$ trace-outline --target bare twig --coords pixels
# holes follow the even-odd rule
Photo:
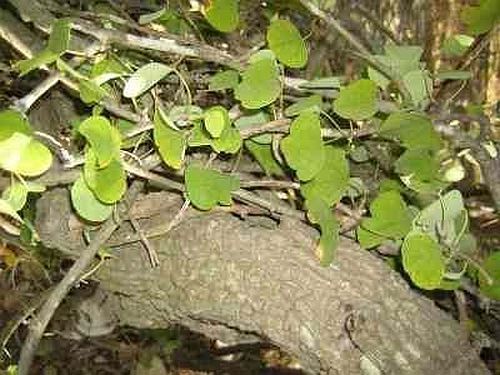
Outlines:
[[[135,218],[129,217],[130,222],[133,228],[137,234],[140,240],[144,246],[148,254],[149,259],[152,267],[154,268],[159,266],[160,264],[158,255],[154,247],[152,246],[144,232]]]
[[[89,266],[99,250],[112,234],[124,219],[133,202],[143,186],[141,182],[134,182],[129,189],[123,202],[118,207],[119,214],[110,218],[104,223],[94,239],[81,253],[81,255],[58,285],[54,289],[50,294],[37,315],[33,317],[29,325],[27,337],[22,348],[19,362],[18,375],[28,375],[37,348],[43,334],[54,313],[64,298],[75,283],[77,283],[80,277]]]

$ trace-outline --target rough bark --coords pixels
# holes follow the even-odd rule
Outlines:
[[[160,256],[161,266],[154,269],[150,267],[144,250],[138,242],[124,244],[134,236],[126,224],[113,236],[109,245],[118,245],[114,258],[106,263],[97,273],[102,288],[111,294],[106,302],[123,324],[143,328],[164,327],[173,323],[179,323],[201,333],[227,341],[267,340],[297,357],[307,372],[323,374],[362,374],[362,368],[369,362],[379,368],[382,374],[430,374],[476,375],[488,373],[458,324],[429,300],[412,291],[396,272],[351,241],[342,240],[335,263],[331,268],[321,268],[314,256],[315,231],[300,222],[283,222],[277,226],[270,221],[263,225],[261,221],[243,220],[226,213],[202,214],[191,211],[183,222],[166,236],[151,238],[151,242]],[[43,195],[37,208],[41,214],[37,223],[42,240],[54,247],[77,249],[81,226],[68,216],[69,202],[64,190],[58,189]],[[139,220],[144,231],[161,224],[167,225],[182,203],[177,196],[164,193],[142,198],[132,215],[141,218],[141,205],[157,207],[152,217]]]

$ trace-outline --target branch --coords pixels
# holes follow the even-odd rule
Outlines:
[[[109,238],[124,219],[133,202],[142,188],[142,184],[135,181],[128,191],[123,203],[119,205],[118,214],[111,217],[104,223],[99,231],[88,247],[82,250],[81,255],[58,285],[54,289],[50,294],[37,315],[33,317],[29,325],[28,331],[28,335],[23,345],[19,362],[18,375],[28,375],[37,347],[44,332],[54,313],[71,288],[78,282],[80,277],[90,265],[99,250]]]

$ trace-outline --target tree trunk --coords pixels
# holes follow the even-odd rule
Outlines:
[[[469,344],[459,324],[429,300],[412,291],[401,277],[384,263],[351,241],[342,239],[334,266],[321,268],[313,253],[316,237],[314,230],[302,223],[284,221],[279,226],[270,221],[243,220],[223,212],[201,214],[193,210],[187,213],[183,222],[168,234],[149,239],[160,257],[161,267],[152,269],[140,242],[132,242],[133,232],[126,224],[110,239],[110,246],[117,246],[114,256],[96,273],[102,288],[110,294],[106,303],[123,324],[143,328],[165,327],[177,323],[225,342],[265,340],[296,356],[306,371],[316,374],[395,374],[477,375],[489,373]],[[42,240],[51,246],[73,250],[78,249],[82,225],[68,215],[70,204],[65,189],[57,189],[45,194],[39,201],[37,226]],[[151,227],[166,226],[182,205],[179,197],[168,192],[143,197],[132,211],[146,234]],[[378,368],[379,372],[362,371],[374,366]],[[153,208],[152,217],[142,215]]]

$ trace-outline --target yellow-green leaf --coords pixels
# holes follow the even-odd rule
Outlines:
[[[239,21],[239,11],[238,0],[211,0],[207,3],[210,4],[204,9],[204,13],[207,20],[214,28],[222,32],[229,32],[233,31],[237,28]]]
[[[220,106],[215,106],[205,111],[204,116],[204,120],[205,128],[210,135],[214,138],[220,138],[221,135],[225,128],[230,126],[230,120],[228,111],[224,107]]]
[[[121,142],[121,136],[118,130],[112,126],[108,119],[102,116],[91,116],[85,120],[79,125],[78,130],[86,139],[93,149],[97,158],[97,163],[99,168],[103,168],[119,155]]]
[[[21,133],[16,132],[9,138],[0,143],[0,168],[25,176],[31,177],[40,175],[50,168],[52,161],[52,155],[49,149],[41,143],[35,140],[31,137]]]
[[[86,220],[94,222],[100,222],[105,220],[110,217],[113,211],[113,205],[105,204],[99,201],[86,184],[82,174],[74,183],[71,190],[71,200],[74,208],[79,216]]]
[[[314,224],[318,224],[321,231],[321,236],[316,251],[318,257],[321,265],[326,267],[331,264],[334,258],[339,239],[339,224],[327,202],[323,201],[320,197],[314,197],[314,198],[306,200],[307,214],[308,219]]]
[[[151,88],[168,75],[174,71],[171,67],[160,63],[153,62],[143,66],[133,73],[126,83],[123,90],[123,96],[129,98],[136,98]]]
[[[281,141],[281,149],[289,166],[295,170],[300,180],[305,181],[310,180],[316,176],[323,166],[325,158],[325,152],[321,134],[321,126],[319,116],[316,112],[309,111],[301,113],[292,123],[290,129],[290,134]]]
[[[362,120],[370,118],[377,113],[377,86],[373,81],[366,79],[360,79],[341,89],[338,97],[334,102],[334,111],[343,118],[354,120]]]
[[[292,68],[302,68],[307,64],[308,54],[305,43],[296,27],[289,20],[279,19],[271,22],[267,32],[267,40],[270,48],[275,54],[279,61],[285,65]]]
[[[159,153],[163,161],[170,167],[176,169],[180,169],[184,160],[184,156],[186,148],[186,137],[182,132],[174,129],[163,121],[162,117],[157,111],[154,118],[154,126],[153,137]]]

